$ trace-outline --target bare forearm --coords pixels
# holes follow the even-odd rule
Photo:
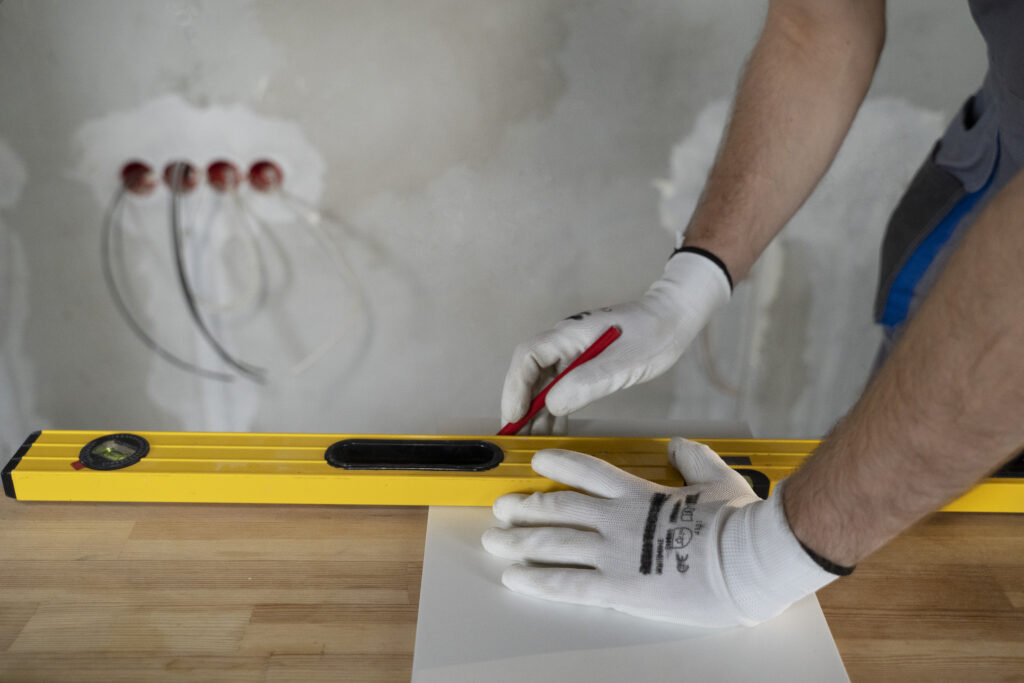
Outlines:
[[[922,517],[949,501],[1012,456],[1024,443],[1024,259],[1024,176],[1022,172],[996,196],[968,234],[904,335],[859,402],[822,444],[812,459],[788,481],[784,505],[793,531],[806,545],[829,560],[852,566]]]
[[[877,0],[796,1],[779,0],[771,4],[762,34],[753,52],[738,89],[731,120],[703,194],[686,232],[685,245],[707,248],[724,260],[736,280],[742,279],[765,247],[805,201],[832,161],[869,86],[885,38],[884,2]]]

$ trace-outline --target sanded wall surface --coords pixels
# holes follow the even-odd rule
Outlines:
[[[0,4],[0,447],[6,455],[29,431],[43,427],[416,433],[437,431],[451,417],[492,417],[497,429],[500,387],[514,344],[577,311],[635,298],[656,278],[695,200],[726,116],[729,96],[763,19],[764,4],[735,0],[548,2],[465,1],[9,0]],[[869,370],[879,336],[870,321],[879,238],[902,188],[960,103],[982,83],[985,52],[964,2],[890,2],[887,46],[868,100],[827,180],[710,327],[708,337],[663,378],[593,405],[586,417],[748,421],[757,436],[819,436],[850,406]],[[319,252],[289,216],[246,192],[242,195],[289,243],[302,282],[252,316],[220,316],[216,328],[244,355],[276,372],[267,386],[200,380],[165,363],[132,337],[109,300],[101,272],[99,233],[121,163],[136,156],[158,166],[181,156],[203,165],[220,155],[244,165],[264,155],[282,163],[291,192],[340,218],[331,229],[366,294],[336,285]],[[206,364],[217,362],[191,329],[170,269],[165,190],[130,207],[128,277],[144,317],[183,353]],[[241,252],[227,242],[205,256],[214,280],[248,272]],[[297,377],[286,373],[305,351],[340,329],[342,340],[325,358]],[[208,194],[194,200],[193,214],[218,206]]]

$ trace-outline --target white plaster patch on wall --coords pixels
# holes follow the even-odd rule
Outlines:
[[[310,144],[302,130],[295,122],[262,116],[245,105],[195,107],[177,95],[165,95],[129,110],[110,113],[102,118],[84,123],[76,132],[75,141],[82,153],[71,174],[90,187],[97,202],[105,207],[117,185],[119,169],[128,160],[139,159],[159,170],[169,161],[185,159],[204,169],[209,162],[223,157],[244,168],[257,159],[270,158],[282,166],[288,191],[312,204],[318,202],[322,193],[325,162],[319,151]]]
[[[753,374],[736,399],[737,414],[747,420],[757,436],[818,436],[826,432],[860,394],[879,339],[871,318],[878,250],[888,217],[909,179],[943,129],[943,115],[894,98],[876,98],[865,101],[838,156],[817,190],[763,255],[745,284],[737,289],[732,303],[711,323],[717,340],[742,330],[743,340],[726,339],[711,350],[716,364],[728,376],[743,378],[747,367]],[[692,132],[672,151],[671,178],[656,182],[661,192],[661,217],[664,228],[674,235],[683,230],[694,209],[715,156],[728,113],[726,101],[710,103],[699,116]],[[686,382],[676,381],[673,413],[683,414],[709,402],[723,399],[706,377],[684,369],[676,374],[686,373]],[[741,316],[754,316],[754,325],[742,326]]]
[[[166,95],[126,111],[115,112],[82,125],[74,136],[81,154],[71,174],[88,186],[98,206],[106,207],[117,190],[119,168],[130,159],[140,159],[160,173],[167,162],[186,159],[203,171],[211,161],[222,158],[233,162],[244,172],[253,161],[267,157],[283,168],[285,191],[314,207],[320,200],[326,163],[295,122],[265,117],[242,105],[195,107],[176,95]],[[139,308],[162,344],[177,355],[207,369],[224,370],[225,366],[202,340],[190,320],[176,283],[168,230],[169,191],[161,185],[150,197],[128,196],[123,224],[128,258],[125,276]],[[193,377],[154,356],[146,383],[149,395],[156,403],[178,417],[184,429],[251,430],[262,400],[275,390],[239,378],[229,384]],[[322,295],[276,301],[276,309],[265,308],[263,316],[225,318],[217,336],[230,337],[243,361],[283,359],[282,338],[304,325],[281,316],[283,312],[318,322],[325,318],[315,308],[323,303]],[[318,276],[318,254],[305,243],[295,212],[279,200],[261,196],[244,187],[239,192],[248,206],[289,247],[307,250],[292,260],[293,273]],[[197,226],[207,216],[212,217],[213,230],[221,230],[239,215],[229,201],[219,201],[204,183],[183,201],[186,227],[193,216]],[[225,269],[239,251],[221,243]]]
[[[806,276],[813,284],[809,326],[803,356],[813,382],[802,392],[787,419],[787,432],[797,425],[807,425],[817,434],[824,434],[859,396],[871,367],[881,335],[873,321],[872,306],[877,284],[879,248],[889,217],[909,181],[947,124],[941,113],[916,106],[901,98],[874,98],[864,102],[835,161],[815,193],[785,229],[786,238],[805,243],[814,257],[813,272]],[[759,345],[759,366],[771,368],[774,350]],[[784,325],[787,321],[777,320],[775,325]]]
[[[729,110],[729,101],[719,100],[707,105],[699,114],[692,131],[687,137],[673,148],[670,163],[671,176],[667,179],[661,179],[654,181],[661,197],[659,208],[662,226],[674,236],[679,235],[685,228],[696,206],[716,154]]]
[[[35,399],[34,387],[27,355],[21,346],[29,308],[25,252],[20,240],[5,220],[3,210],[15,207],[29,178],[25,165],[6,140],[0,137],[0,464],[4,464],[16,447],[30,432],[43,426],[42,420],[33,410]]]

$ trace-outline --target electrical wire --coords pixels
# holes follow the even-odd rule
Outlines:
[[[125,204],[126,190],[122,186],[114,196],[107,210],[101,235],[102,267],[104,278],[115,307],[134,335],[148,348],[166,361],[179,368],[201,377],[227,382],[235,381],[232,375],[202,368],[181,358],[161,345],[145,328],[132,312],[114,276],[111,253],[111,247],[115,244],[120,248],[123,238],[123,226],[120,218]]]
[[[180,289],[191,317],[203,337],[219,357],[226,363],[237,370],[245,377],[257,383],[266,383],[265,370],[235,358],[214,335],[201,314],[196,296],[186,269],[184,247],[184,238],[180,221],[182,188],[182,182],[185,169],[185,165],[180,163],[175,165],[172,173],[170,209],[170,229],[173,255]]]
[[[700,357],[705,375],[711,384],[724,394],[739,398],[742,394],[741,389],[724,378],[718,368],[710,337],[709,325],[704,327],[700,334]]]
[[[183,229],[187,240],[193,242],[192,277],[196,299],[207,312],[223,314],[257,313],[266,303],[268,296],[267,270],[256,235],[247,221],[241,220],[238,211],[238,202],[237,191],[231,190],[232,204],[237,208],[234,212],[220,210],[225,202],[222,194],[218,192],[213,203],[213,208],[201,227],[194,230]],[[242,227],[237,232],[241,234],[242,249],[247,256],[248,268],[248,277],[244,278],[245,288],[237,295],[222,303],[202,294],[202,283],[204,279],[203,256],[211,251],[211,244],[213,229],[217,216],[222,214],[228,215],[227,226]]]
[[[342,279],[354,294],[359,316],[365,321],[364,332],[358,351],[352,358],[357,358],[369,343],[372,327],[372,317],[370,316],[368,299],[358,277],[341,250],[324,227],[324,213],[309,206],[280,187],[276,191],[280,199],[300,218],[315,241],[322,245]],[[321,359],[344,338],[347,328],[339,327],[337,331],[329,336],[304,359],[294,366],[292,370],[293,375],[300,375]],[[343,228],[339,221],[331,221]]]
[[[242,226],[244,232],[248,235],[259,261],[260,271],[259,308],[265,308],[276,292],[282,292],[290,286],[294,279],[294,272],[292,264],[280,242],[272,232],[250,212],[237,188],[231,191],[231,200],[235,208],[234,217],[237,224]],[[272,286],[269,271],[270,262],[265,251],[264,243],[269,243],[273,257],[280,269],[281,281],[276,287]],[[266,240],[261,240],[261,236]]]

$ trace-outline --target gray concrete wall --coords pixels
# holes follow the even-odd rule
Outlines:
[[[147,0],[10,0],[0,3],[0,442],[6,453],[33,428],[87,428],[431,433],[452,417],[497,417],[501,383],[514,344],[571,313],[636,297],[657,275],[694,202],[721,131],[729,95],[763,18],[763,3],[716,0],[625,2]],[[586,417],[748,421],[757,435],[818,436],[848,407],[864,382],[878,337],[869,320],[878,240],[898,193],[947,120],[984,75],[984,49],[963,1],[891,2],[888,44],[870,97],[829,178],[710,327],[707,338],[666,376],[590,407]],[[251,208],[284,236],[305,279],[257,317],[218,320],[218,330],[246,355],[280,373],[268,386],[198,380],[158,359],[130,335],[111,304],[100,271],[99,234],[121,162],[136,156],[158,165],[182,156],[204,165],[219,155],[243,164],[268,155],[284,164],[290,191],[344,220],[328,225],[365,288],[369,325],[351,288],[336,288],[318,247],[306,239],[294,216],[245,193]],[[165,190],[132,205],[126,229],[133,264],[127,275],[149,322],[186,354],[208,364],[216,361],[190,330],[169,269]],[[345,338],[329,356],[298,378],[281,373],[318,339],[340,328]],[[229,243],[208,266],[246,270]],[[213,211],[213,199],[204,193],[189,204],[190,212]]]

